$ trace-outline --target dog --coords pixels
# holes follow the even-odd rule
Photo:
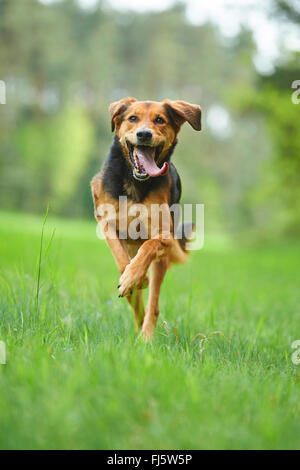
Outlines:
[[[181,182],[175,166],[169,161],[177,143],[177,137],[182,125],[187,122],[197,131],[201,131],[201,110],[200,106],[182,101],[173,101],[166,99],[162,102],[146,101],[139,101],[132,97],[127,97],[111,104],[109,108],[111,119],[111,131],[116,130],[113,142],[101,172],[95,175],[91,182],[91,187],[95,217],[101,227],[109,247],[115,259],[120,275],[118,287],[120,297],[125,297],[133,309],[136,328],[141,331],[145,341],[152,341],[159,313],[159,301],[160,289],[166,272],[172,263],[182,263],[186,261],[188,252],[186,248],[187,237],[175,237],[174,215],[170,213],[170,206],[179,203],[181,195]],[[140,238],[128,235],[126,231],[133,219],[132,214],[139,212],[138,223],[140,227],[146,228],[146,236]],[[161,221],[162,217],[154,219],[151,214],[151,207],[163,207],[162,215],[167,214],[169,223],[167,227]],[[141,291],[149,285],[149,297],[145,310]],[[120,196],[126,199],[126,211],[121,214]],[[114,219],[106,213],[102,207],[113,207]],[[148,280],[147,273],[150,267],[150,280]]]

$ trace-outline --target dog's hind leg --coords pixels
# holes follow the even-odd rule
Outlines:
[[[144,313],[144,305],[142,295],[142,289],[134,288],[131,295],[127,296],[127,300],[132,307],[134,312],[134,316],[135,324],[137,330],[141,330],[140,329],[143,323],[145,311]]]
[[[142,332],[144,337],[146,341],[151,341],[153,337],[154,331],[158,317],[159,313],[159,297],[161,285],[167,269],[169,264],[169,261],[167,257],[165,257],[158,260],[152,262],[150,268],[150,273],[149,296],[148,303],[146,309],[145,316],[142,328]]]

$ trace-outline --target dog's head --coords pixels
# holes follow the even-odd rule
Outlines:
[[[201,131],[201,110],[199,106],[182,101],[176,101],[164,100],[163,102],[141,101],[137,101],[135,98],[129,97],[113,103],[109,107],[111,118],[112,132],[116,127],[116,133],[122,146],[124,155],[133,171],[133,176],[140,181],[166,174],[168,171],[168,163],[166,162],[161,166],[165,156],[176,141],[178,133],[183,123],[187,121],[195,130]]]

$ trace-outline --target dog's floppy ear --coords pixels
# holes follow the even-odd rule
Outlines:
[[[195,130],[200,131],[201,129],[201,110],[200,106],[182,101],[172,101],[167,99],[163,101],[163,103],[170,114],[176,126],[180,128],[183,123],[187,121]]]
[[[127,97],[115,102],[111,103],[109,107],[109,111],[111,115],[111,130],[114,131],[116,124],[117,120],[121,113],[122,113],[127,109],[128,105],[138,100],[132,97]]]

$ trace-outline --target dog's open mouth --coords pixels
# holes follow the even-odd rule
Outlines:
[[[160,155],[163,148],[163,144],[155,147],[146,145],[134,145],[127,141],[126,142],[129,152],[130,158],[133,165],[133,174],[134,178],[141,181],[153,177],[161,176],[165,175],[168,171],[169,164],[166,161],[161,168],[159,168],[156,162],[158,161]]]

